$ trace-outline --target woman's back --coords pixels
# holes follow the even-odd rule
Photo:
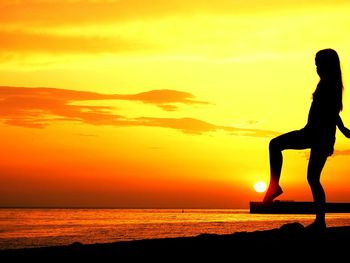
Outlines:
[[[320,133],[323,129],[335,131],[337,121],[340,110],[341,96],[336,88],[334,88],[334,84],[330,82],[324,81],[320,81],[314,94],[312,103],[309,112],[307,126],[314,134]]]

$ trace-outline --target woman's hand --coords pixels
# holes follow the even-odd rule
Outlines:
[[[340,116],[339,115],[337,122],[338,129],[343,133],[343,135],[347,137],[348,138],[350,138],[350,130],[344,126],[343,122]]]

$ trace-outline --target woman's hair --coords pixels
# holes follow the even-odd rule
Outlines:
[[[323,72],[320,75],[320,85],[324,81],[331,82],[335,87],[339,102],[339,110],[341,111],[343,107],[342,102],[343,85],[341,69],[339,56],[335,50],[328,48],[329,49],[324,49],[317,52],[315,60],[317,67]]]

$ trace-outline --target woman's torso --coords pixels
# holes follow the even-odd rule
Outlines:
[[[341,98],[337,92],[335,87],[328,83],[319,83],[319,84],[313,96],[313,100],[309,111],[307,124],[304,129],[310,136],[314,144],[323,144],[328,146],[326,147],[333,147],[335,141],[336,125],[339,114],[341,102]]]

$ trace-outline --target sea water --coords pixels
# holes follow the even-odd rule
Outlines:
[[[314,219],[315,215],[277,214],[250,214],[248,209],[117,209],[18,209],[4,209],[0,210],[0,249],[28,248],[63,245],[67,245],[77,242],[85,244],[113,242],[146,239],[195,236],[203,233],[216,234],[227,234],[244,231],[248,232],[278,228],[287,223],[298,222],[304,225],[311,223]],[[350,225],[350,213],[330,213],[326,215],[327,226],[341,226]]]

